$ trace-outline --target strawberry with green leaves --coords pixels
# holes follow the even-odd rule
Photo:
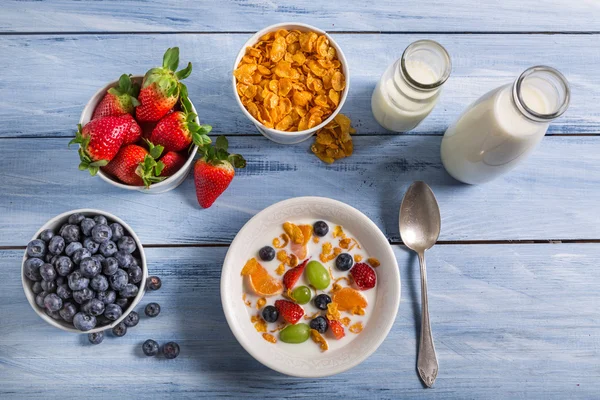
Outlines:
[[[131,82],[130,75],[124,74],[119,79],[118,86],[109,89],[94,111],[92,119],[95,119],[107,116],[118,116],[126,114],[133,114],[135,107],[140,104],[137,98],[140,89],[139,85]]]
[[[247,165],[245,160],[240,154],[230,154],[228,151],[228,140],[223,136],[219,136],[216,141],[216,146],[209,145],[198,148],[202,155],[202,157],[196,161],[194,168],[194,177],[197,199],[201,207],[206,208],[210,207],[219,196],[227,189],[235,174],[234,168],[243,168]]]
[[[126,133],[124,137],[123,144],[131,144],[137,142],[141,139],[142,135],[142,129],[135,119],[129,114],[126,113],[124,117],[130,120],[131,124],[130,130]]]
[[[211,139],[206,135],[213,129],[210,125],[200,125],[195,121],[197,116],[192,110],[192,106],[187,95],[187,91],[186,87],[182,85],[181,89],[180,100],[182,111],[176,111],[168,114],[160,120],[152,132],[150,139],[153,143],[163,146],[167,152],[174,151],[180,151],[189,147],[192,142],[200,147],[205,145],[211,143]]]
[[[149,187],[152,183],[156,183],[166,179],[159,176],[164,166],[162,162],[155,161],[160,157],[163,150],[162,146],[155,146],[148,141],[149,151],[143,147],[133,144],[123,146],[118,153],[102,170],[107,173],[117,178],[128,185]]]
[[[189,62],[186,68],[176,72],[179,62],[179,48],[175,47],[167,50],[164,55],[162,67],[154,68],[150,69],[144,77],[138,99],[141,104],[136,109],[136,116],[138,121],[145,122],[159,121],[163,117],[175,106],[179,97],[181,89],[184,85],[179,81],[187,78],[190,74],[193,66]]]

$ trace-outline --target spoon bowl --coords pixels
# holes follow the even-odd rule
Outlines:
[[[433,192],[427,184],[421,181],[416,181],[410,186],[405,195],[401,205],[399,222],[401,239],[406,246],[418,253],[423,252],[431,248],[436,242],[439,236],[441,228],[441,220],[439,207]]]

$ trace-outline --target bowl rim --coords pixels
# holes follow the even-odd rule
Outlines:
[[[266,131],[271,134],[284,135],[291,138],[298,137],[310,136],[333,120],[341,110],[348,96],[350,84],[350,71],[346,57],[338,43],[325,31],[309,24],[294,22],[282,22],[265,27],[258,31],[249,38],[244,44],[240,50],[235,60],[231,74],[233,92],[237,103],[243,112],[253,123]],[[296,27],[300,30],[310,30],[326,36],[330,43],[335,49],[337,53],[339,61],[341,62],[345,77],[346,85],[342,93],[338,106],[329,117],[320,124],[312,128],[300,131],[289,132],[267,127],[251,115],[243,105],[236,89],[236,79],[233,73],[239,63],[244,55],[247,47],[256,43],[260,37],[269,32],[277,30],[285,26],[288,27]]]
[[[121,224],[135,241],[140,254],[142,273],[142,279],[138,293],[134,298],[130,305],[123,313],[121,317],[107,325],[96,327],[88,331],[81,331],[74,327],[68,327],[49,316],[35,303],[35,295],[32,291],[30,281],[24,276],[24,263],[28,259],[26,248],[23,256],[21,266],[21,280],[23,289],[26,297],[30,305],[37,315],[51,325],[64,331],[73,333],[84,334],[94,333],[111,329],[125,319],[134,309],[138,305],[145,293],[148,274],[147,262],[144,250],[142,244],[137,235],[129,225],[120,218],[106,211],[95,209],[85,208],[83,209],[76,209],[62,213],[48,220],[35,234],[30,241],[38,238],[42,231],[49,228],[49,226],[75,213],[81,213],[87,216],[88,214],[104,215],[107,219]]]
[[[148,188],[141,186],[128,185],[113,179],[100,168],[97,174],[101,179],[114,186],[127,190],[148,190],[153,189],[157,190],[169,186],[172,182],[181,177],[181,174],[187,173],[198,151],[198,146],[194,144],[185,163],[176,173],[160,182],[151,184]],[[102,98],[101,94],[106,92],[109,89],[118,85],[119,80],[113,80],[97,90],[88,101],[80,114],[79,123],[83,126],[92,120],[84,118],[84,115],[90,106],[93,110],[98,105]],[[197,116],[194,121],[199,124],[200,123],[197,111],[191,99],[190,100],[192,110]],[[145,75],[131,75],[132,80],[136,79],[143,80]],[[93,101],[96,97],[98,99],[94,104]]]
[[[260,211],[244,224],[231,243],[223,263],[220,281],[221,304],[229,327],[238,342],[253,358],[262,364],[278,372],[291,376],[307,378],[317,378],[329,376],[344,372],[360,364],[375,352],[387,337],[395,321],[400,303],[401,293],[401,280],[397,260],[388,239],[374,222],[359,210],[343,202],[325,197],[313,196],[304,196],[283,200],[273,204]],[[237,326],[234,322],[236,318],[233,311],[234,306],[227,291],[225,275],[232,272],[227,266],[231,263],[234,256],[232,251],[251,229],[254,222],[265,217],[277,209],[283,207],[287,208],[307,203],[308,202],[318,202],[333,208],[343,208],[351,213],[372,231],[377,236],[377,240],[386,244],[386,256],[394,261],[394,265],[390,266],[392,276],[396,283],[396,291],[386,298],[392,305],[393,313],[387,314],[384,324],[378,326],[376,339],[372,343],[369,349],[365,351],[350,363],[341,367],[333,366],[330,370],[325,372],[316,370],[306,372],[300,369],[295,370],[288,366],[284,367],[272,361],[269,356],[259,352],[251,346],[251,340],[241,331],[233,327]]]

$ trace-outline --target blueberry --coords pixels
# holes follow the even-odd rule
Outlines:
[[[267,322],[272,323],[277,321],[279,317],[279,313],[276,307],[270,305],[263,308],[262,315],[263,319]]]
[[[87,249],[82,247],[74,252],[71,257],[72,261],[77,265],[79,265],[82,259],[86,258],[91,257],[91,253]]]
[[[52,263],[52,259],[57,256],[50,253],[49,253],[47,254],[43,257],[43,260],[48,263]]]
[[[65,239],[61,236],[53,236],[50,240],[48,244],[48,250],[51,254],[58,255],[62,253],[65,248]]]
[[[73,242],[78,242],[80,239],[80,230],[79,226],[70,224],[66,226],[65,226],[61,234],[67,244]]]
[[[326,310],[328,309],[327,305],[332,302],[332,300],[330,296],[326,294],[318,294],[314,299],[314,303],[317,308],[321,310]]]
[[[136,326],[139,322],[139,315],[137,312],[133,311],[129,313],[123,321],[126,326],[128,327],[132,327]]]
[[[108,223],[107,218],[101,215],[97,215],[92,219],[94,220],[96,224],[100,224],[107,225]]]
[[[128,268],[133,264],[135,263],[134,259],[132,255],[126,251],[122,250],[117,251],[114,256],[115,257],[118,263],[121,268]]]
[[[79,242],[72,242],[68,244],[65,249],[65,254],[70,257],[75,253],[75,251],[82,248],[84,246]]]
[[[136,244],[134,240],[131,236],[122,236],[118,241],[118,249],[121,250],[125,251],[131,254],[132,253],[136,250]]]
[[[80,223],[80,227],[82,232],[86,237],[91,235],[91,232],[96,223],[93,219],[89,218],[84,218]]]
[[[354,263],[353,258],[349,253],[342,253],[337,256],[335,263],[338,270],[343,271],[347,271],[352,267]]]
[[[72,322],[75,315],[78,311],[77,306],[70,302],[65,302],[64,301],[63,306],[59,312],[59,313],[63,320],[67,322]]]
[[[73,318],[73,324],[75,328],[81,331],[87,331],[93,329],[96,325],[97,321],[95,316],[86,314],[79,311]]]
[[[42,277],[39,270],[44,263],[44,261],[38,258],[30,258],[25,261],[24,266],[24,275],[29,279],[33,281],[41,281]]]
[[[43,258],[46,254],[47,251],[46,246],[46,242],[40,239],[37,239],[33,240],[28,243],[26,252],[29,257],[34,257]]]
[[[93,240],[99,244],[103,242],[112,238],[112,232],[108,225],[102,224],[96,224],[92,229],[91,236]]]
[[[95,254],[91,256],[91,258],[97,260],[100,264],[102,267],[102,263],[105,259],[105,257],[103,255],[99,254]]]
[[[108,257],[101,263],[102,265],[102,273],[105,275],[114,275],[117,271],[119,266],[117,260],[113,257]]]
[[[315,329],[316,330],[320,333],[322,334],[326,332],[328,328],[328,324],[326,319],[322,316],[318,316],[310,321],[309,325],[311,329]]]
[[[155,317],[159,315],[160,311],[160,305],[157,303],[153,303],[146,304],[145,310],[145,314],[149,317]]]
[[[55,281],[57,285],[60,285],[67,284],[67,280],[66,277],[62,276],[58,276]]]
[[[44,301],[45,297],[50,293],[43,291],[36,295],[35,300],[36,303],[39,307],[44,308],[45,308]]]
[[[54,311],[58,311],[62,308],[63,304],[62,300],[58,295],[54,293],[49,293],[44,299],[44,305],[47,310]]]
[[[34,294],[38,294],[42,292],[43,290],[42,286],[40,282],[34,282],[32,286],[32,291]]]
[[[276,254],[275,250],[272,247],[268,246],[263,246],[259,251],[259,256],[261,260],[266,261],[270,261],[274,259]]]
[[[110,226],[112,233],[112,240],[117,241],[122,237],[124,236],[125,232],[124,227],[120,224],[115,222],[115,223],[110,224]]]
[[[159,346],[157,342],[151,339],[148,339],[143,343],[142,348],[143,351],[146,356],[155,356],[158,354],[159,350]]]
[[[96,298],[100,300],[106,305],[114,303],[116,299],[116,292],[113,290],[108,290],[104,291],[98,291],[96,294]]]
[[[116,304],[112,303],[114,304],[109,304],[105,306],[104,316],[109,319],[109,320],[114,321],[120,318],[121,317],[123,312],[121,307]]]
[[[127,332],[127,326],[122,322],[113,327],[112,331],[115,336],[120,337],[124,336]]]
[[[124,310],[126,310],[129,302],[130,301],[126,298],[118,297],[115,301],[114,303],[121,307]]]
[[[79,213],[76,213],[69,216],[68,221],[69,224],[77,225],[82,221],[86,218],[85,217],[83,214]]]
[[[111,321],[107,318],[103,315],[98,316],[96,317],[97,321],[97,326],[104,326],[108,325],[113,321]]]
[[[124,270],[120,269],[118,269],[115,274],[109,276],[109,283],[112,289],[116,291],[120,291],[121,290],[127,285],[128,281],[128,275]]]
[[[142,269],[138,266],[131,266],[128,271],[129,281],[135,284],[137,284],[141,282],[143,275]]]
[[[57,311],[53,311],[46,309],[45,312],[47,315],[56,320],[60,320],[61,318],[60,313]]]
[[[91,257],[88,257],[81,260],[80,266],[80,270],[83,276],[87,278],[92,278],[99,274],[102,268],[100,262],[95,259]]]
[[[67,276],[72,272],[74,267],[73,263],[69,257],[65,256],[59,256],[54,263],[55,268],[59,276]]]
[[[104,339],[104,332],[100,331],[100,332],[89,333],[88,335],[88,339],[90,343],[96,345],[102,343],[102,342]]]
[[[163,353],[166,359],[172,359],[176,358],[179,354],[180,352],[180,348],[178,344],[174,342],[167,342],[163,347]]]
[[[82,271],[76,270],[68,276],[68,284],[70,289],[74,291],[81,290],[88,287],[89,283],[89,279],[83,276],[81,272]]]
[[[42,281],[41,284],[43,291],[47,292],[48,293],[55,293],[57,290],[58,284],[57,286],[56,281]]]
[[[105,291],[109,288],[109,284],[107,279],[104,275],[98,274],[100,275],[94,276],[90,282],[90,287],[94,290],[98,292],[99,291]]]
[[[328,224],[323,221],[318,221],[313,224],[313,231],[316,236],[323,237],[328,233],[329,229]]]
[[[43,231],[40,234],[39,238],[47,243],[49,242],[54,235],[54,233],[51,229],[47,229]]]
[[[84,239],[83,243],[83,247],[87,249],[91,254],[95,254],[99,250],[100,244],[94,241],[92,238],[89,237]]]
[[[51,264],[47,263],[46,263],[41,266],[40,267],[39,271],[41,276],[44,281],[53,281],[57,278],[57,273],[55,269]]]
[[[112,240],[108,240],[100,244],[99,248],[100,254],[101,254],[106,257],[110,257],[114,255],[118,250],[118,248],[116,244]]]
[[[57,286],[56,293],[61,299],[66,300],[72,297],[72,292],[68,286],[69,285],[63,284]]]
[[[86,287],[80,290],[75,290],[72,295],[73,299],[79,304],[82,304],[91,299],[95,297],[95,292],[90,289]]]
[[[161,288],[162,284],[161,280],[159,277],[155,276],[150,276],[152,277],[148,278],[147,284],[147,288],[151,290],[157,290]]]
[[[138,293],[138,288],[135,284],[127,283],[124,288],[119,291],[119,296],[123,298],[131,298],[135,297]]]
[[[101,300],[94,298],[91,299],[82,304],[81,311],[87,314],[95,316],[102,315],[105,310],[105,306],[104,304]]]

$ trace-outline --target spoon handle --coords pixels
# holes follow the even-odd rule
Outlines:
[[[419,375],[427,387],[431,387],[436,379],[438,371],[438,363],[430,325],[428,305],[426,267],[424,251],[418,254],[420,263],[421,281],[422,313],[421,320],[421,332],[419,346],[419,351],[417,365]]]

